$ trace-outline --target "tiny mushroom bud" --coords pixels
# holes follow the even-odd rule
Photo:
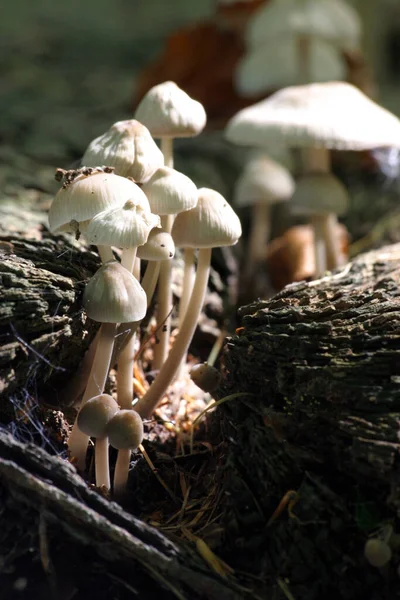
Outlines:
[[[212,392],[217,389],[221,381],[221,374],[215,367],[208,365],[206,361],[205,363],[200,364],[196,365],[192,368],[190,372],[190,376],[193,382],[201,389],[206,392]]]
[[[370,538],[366,543],[364,549],[364,555],[368,562],[373,566],[379,568],[383,567],[391,560],[392,556],[392,552],[390,547],[385,541],[378,538]]]
[[[110,396],[106,394],[102,394],[88,400],[81,409],[77,417],[77,424],[79,429],[85,434],[96,438],[95,455],[96,484],[98,487],[105,486],[108,490],[110,486],[108,444],[106,429],[109,422],[114,415],[119,411],[119,407],[116,401]]]

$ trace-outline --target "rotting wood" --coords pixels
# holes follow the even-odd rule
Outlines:
[[[257,302],[239,309],[241,322],[237,334],[227,341],[223,358],[225,377],[219,397],[238,392],[249,392],[246,396],[221,404],[214,417],[227,441],[225,525],[226,537],[226,559],[236,566],[235,555],[248,557],[242,568],[251,570],[265,581],[276,581],[278,575],[288,579],[290,592],[297,598],[341,597],[351,599],[361,597],[376,598],[399,597],[400,591],[397,569],[400,559],[398,551],[384,573],[368,566],[362,554],[367,536],[387,522],[399,531],[400,495],[400,245],[394,245],[359,257],[341,270],[316,281],[290,285],[270,300]],[[296,501],[291,512],[288,497]],[[282,511],[275,511],[281,502]]]

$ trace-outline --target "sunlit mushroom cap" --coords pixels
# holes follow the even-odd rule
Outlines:
[[[174,169],[167,167],[160,167],[153,175],[147,183],[143,185],[142,189],[149,201],[152,212],[159,215],[175,214],[193,208],[197,203],[197,188],[190,178]]]
[[[52,232],[67,231],[75,231],[70,222],[74,221],[80,224],[86,223],[100,212],[110,207],[123,205],[135,192],[136,185],[130,180],[112,173],[95,173],[88,176],[80,175],[64,189],[60,189],[54,199],[49,212],[49,227]]]
[[[333,213],[339,216],[344,214],[348,211],[349,196],[345,187],[337,177],[328,173],[312,173],[303,176],[298,181],[293,195],[291,201],[291,208],[294,213],[300,214]]]
[[[205,363],[195,365],[190,372],[190,376],[193,382],[201,389],[206,392],[212,392],[217,389],[221,382],[222,376],[220,372],[214,367]]]
[[[346,2],[339,0],[270,0],[250,17],[245,33],[245,40],[248,46],[253,48],[266,42],[273,42],[285,35],[319,37],[345,50],[353,49],[359,47],[361,35],[361,20],[355,9]]]
[[[152,228],[160,226],[160,217],[151,213],[147,198],[141,190],[137,187],[137,193],[134,198],[127,200],[123,206],[117,207],[112,207],[98,214],[91,220],[85,233],[85,237],[90,243],[98,245],[115,246],[122,248],[135,248],[145,243]]]
[[[258,95],[268,90],[298,84],[303,76],[299,69],[298,47],[295,38],[283,37],[276,41],[269,40],[264,44],[246,53],[237,65],[234,77],[235,87],[239,94],[245,97]],[[307,80],[315,82],[322,82],[345,79],[346,75],[346,69],[344,61],[336,49],[322,40],[314,39],[310,41],[308,50],[309,58],[307,66]]]
[[[202,188],[198,190],[198,202],[195,208],[181,213],[176,217],[172,230],[172,235],[176,246],[181,247],[204,248],[217,247],[233,245],[237,242],[242,232],[240,220],[231,207],[221,194],[213,190],[206,188]]]
[[[117,261],[112,261],[102,265],[90,280],[86,286],[83,297],[83,305],[89,317],[95,321],[103,323],[117,323],[139,321],[145,316],[147,308],[147,300],[145,292],[135,277]]]
[[[259,202],[272,203],[288,200],[293,195],[295,184],[293,178],[289,171],[282,165],[262,153],[249,161],[246,165],[235,187],[235,206],[248,206]]]
[[[394,115],[371,100],[359,90],[350,84],[341,81],[290,87],[277,92],[267,99],[240,111],[229,121],[226,130],[226,138],[233,143],[256,146],[266,148],[270,145],[283,143],[292,147],[320,147],[332,149],[362,150],[385,146],[400,146],[400,120]]]
[[[129,120],[116,122],[107,132],[93,140],[89,145],[82,159],[82,163],[86,166],[106,165],[114,167],[116,174],[126,177],[131,177],[138,182],[144,182],[153,174],[155,170],[164,164],[164,156],[156,144],[147,128],[135,119]]]
[[[192,98],[172,81],[167,81],[150,89],[141,101],[138,106],[135,114],[135,118],[145,125],[154,137],[158,138],[163,137],[189,137],[198,135],[203,129],[206,123],[206,114],[202,104]]]
[[[119,450],[124,449],[135,449],[142,443],[143,437],[143,423],[141,418],[137,412],[133,410],[128,410],[124,409],[115,414],[107,426],[107,435],[109,439],[110,445]]]
[[[87,435],[97,438],[104,438],[106,435],[106,428],[113,415],[119,411],[119,407],[116,401],[108,394],[102,394],[89,399],[80,410],[77,417],[77,423],[80,430]]]
[[[175,245],[172,236],[167,232],[159,228],[153,228],[150,232],[147,240],[145,244],[138,247],[137,252],[138,258],[146,260],[158,260],[160,261],[172,259],[175,253]]]

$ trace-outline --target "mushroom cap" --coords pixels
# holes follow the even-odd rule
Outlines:
[[[385,541],[378,538],[371,538],[367,540],[364,549],[364,553],[365,557],[370,564],[375,567],[379,568],[383,567],[391,560],[392,556],[392,552],[390,547]]]
[[[312,173],[302,176],[297,182],[295,190],[291,200],[291,208],[295,214],[316,214],[333,213],[339,216],[347,213],[349,202],[349,195],[347,190],[340,180],[335,176],[329,173]]]
[[[245,32],[245,42],[252,48],[290,33],[294,36],[305,36],[318,37],[345,50],[358,48],[360,44],[361,32],[361,20],[356,10],[346,2],[339,0],[283,0],[270,0],[267,4],[263,5],[249,19]]]
[[[192,98],[172,81],[168,81],[152,87],[143,98],[136,109],[135,117],[148,128],[152,135],[157,138],[164,137],[190,137],[198,135],[203,129],[206,123],[206,114],[202,104]]]
[[[172,236],[176,246],[181,247],[204,248],[227,246],[236,244],[242,232],[240,220],[234,211],[222,195],[215,191],[207,188],[200,188],[198,191],[198,203],[193,209],[180,213],[176,218],[172,230]]]
[[[110,261],[101,266],[86,286],[83,296],[83,305],[89,317],[95,321],[103,323],[118,323],[138,321],[144,318],[147,310],[147,300],[145,292],[135,277],[117,261]]]
[[[235,87],[241,97],[252,97],[272,89],[293,85],[300,83],[303,75],[299,70],[299,51],[296,38],[281,38],[276,42],[269,40],[262,46],[258,46],[244,55],[237,65],[234,77]],[[307,69],[308,80],[315,82],[325,82],[335,80],[341,80],[346,78],[346,69],[344,61],[338,51],[326,42],[314,38],[310,40],[308,52],[309,58]]]
[[[168,167],[163,166],[158,169],[147,182],[143,185],[142,189],[149,201],[152,212],[159,215],[175,214],[193,208],[197,203],[197,188],[190,178],[176,170]]]
[[[123,409],[116,413],[107,425],[107,435],[109,439],[110,445],[119,450],[126,449],[135,449],[142,443],[144,431],[143,430],[143,423],[139,414],[134,410]]]
[[[137,252],[137,256],[141,259],[153,261],[155,260],[160,261],[172,259],[175,253],[175,246],[172,235],[160,228],[153,228],[150,232],[147,240],[145,244],[138,247]]]
[[[190,376],[193,382],[201,389],[206,392],[211,392],[218,388],[222,377],[220,372],[215,367],[208,365],[205,361],[205,363],[198,364],[193,367],[190,372]]]
[[[229,121],[226,130],[226,138],[233,143],[256,146],[266,148],[270,145],[283,143],[292,147],[321,147],[329,149],[362,150],[386,146],[400,147],[400,120],[394,115],[371,100],[353,85],[343,82],[329,82],[289,87],[279,91],[262,101],[240,111]]]
[[[264,154],[260,154],[250,160],[246,165],[242,173],[235,186],[235,205],[239,207],[248,206],[260,202],[271,204],[274,203],[289,200],[293,193],[295,188],[294,180],[290,172],[285,167]]]
[[[144,182],[153,174],[156,169],[164,164],[163,154],[156,144],[147,128],[134,118],[130,120],[119,121],[112,125],[110,129],[90,143],[83,156],[82,163],[86,166],[107,165],[115,168],[115,173],[124,177],[131,177],[138,182]]]
[[[90,399],[83,405],[78,414],[77,419],[77,425],[82,432],[89,436],[97,438],[102,438],[106,437],[106,427],[113,416],[119,411],[119,407],[116,401],[108,394],[101,394]]]
[[[127,200],[123,206],[112,207],[96,215],[90,222],[85,232],[85,236],[90,243],[98,245],[115,246],[123,248],[134,248],[146,243],[151,229],[160,226],[160,217],[151,213],[147,199],[144,193],[137,186],[137,193],[134,198]]]
[[[49,211],[49,227],[51,232],[74,231],[71,220],[81,224],[91,219],[100,212],[112,206],[121,206],[135,194],[137,186],[130,180],[112,173],[94,173],[88,176],[80,175],[65,188],[60,189],[55,196]]]

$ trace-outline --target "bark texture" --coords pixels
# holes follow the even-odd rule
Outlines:
[[[400,506],[400,244],[361,256],[340,271],[313,282],[290,285],[271,300],[258,302],[240,309],[241,324],[235,335],[227,341],[223,362],[225,373],[224,387],[219,396],[246,391],[249,395],[222,404],[216,415],[228,444],[226,465],[227,501],[226,508],[227,556],[236,567],[234,557],[239,550],[247,563],[241,566],[252,570],[273,588],[277,577],[287,580],[288,588],[295,598],[317,599],[323,596],[353,599],[399,597],[400,587],[396,570],[400,561],[399,551],[382,573],[367,564],[363,555],[364,544],[370,533],[388,523],[398,528]],[[279,517],[275,512],[282,498],[295,500],[292,517],[289,504],[282,502]]]
[[[60,391],[78,365],[97,327],[95,323],[88,321],[81,308],[81,295],[86,281],[96,270],[100,264],[98,256],[80,244],[75,244],[66,236],[52,237],[45,228],[46,216],[45,207],[36,201],[26,206],[15,203],[0,204],[0,396],[4,409],[8,409],[6,399],[15,396],[39,395],[56,407]]]

